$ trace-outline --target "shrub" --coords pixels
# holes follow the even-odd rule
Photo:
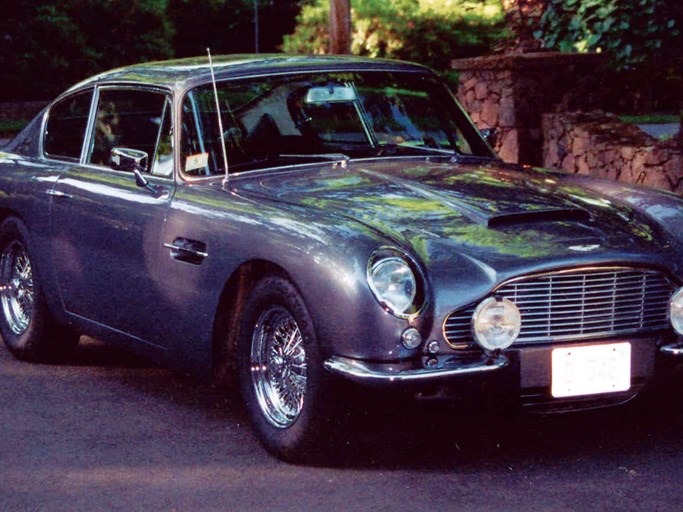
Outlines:
[[[501,5],[498,0],[352,0],[352,53],[363,56],[393,58],[418,61],[442,71],[448,69],[451,59],[480,55],[489,52],[494,44],[506,36]],[[320,54],[328,52],[329,32],[328,22],[329,0],[315,0],[303,8],[297,19],[297,25],[293,34],[285,36],[282,50],[288,53],[307,53]]]
[[[103,2],[92,0],[75,0],[68,2],[51,2],[47,0],[11,0],[3,4],[3,15],[0,21],[0,68],[4,72],[2,100],[51,98],[69,85],[98,71],[138,61],[162,58],[172,54],[170,43],[173,28],[163,15],[167,0],[122,0],[114,2]]]

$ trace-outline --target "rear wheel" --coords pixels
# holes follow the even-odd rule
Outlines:
[[[13,216],[4,221],[0,227],[0,330],[4,341],[10,352],[19,359],[36,362],[51,362],[59,359],[71,352],[78,342],[78,336],[55,323],[49,312],[40,283],[36,276],[32,258],[28,232],[24,224]]]
[[[330,443],[333,429],[337,427],[339,403],[335,401],[332,378],[325,370],[312,323],[305,305],[296,288],[285,277],[269,276],[258,282],[250,293],[240,321],[237,350],[241,391],[254,429],[263,445],[275,456],[291,462],[317,462],[322,460]]]

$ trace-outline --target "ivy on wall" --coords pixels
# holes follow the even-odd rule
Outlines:
[[[547,7],[540,21],[540,26],[534,35],[543,40],[546,46],[564,51],[600,51],[609,53],[618,69],[623,69],[644,63],[671,59],[681,61],[681,33],[683,21],[683,11],[680,0],[637,0],[626,2],[622,0],[548,0]]]

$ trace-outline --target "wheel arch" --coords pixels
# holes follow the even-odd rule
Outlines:
[[[268,275],[280,275],[296,285],[287,271],[279,265],[268,260],[258,259],[242,263],[228,278],[221,292],[217,307],[212,336],[211,359],[211,365],[212,381],[219,386],[236,387],[237,383],[236,350],[237,337],[238,333],[236,329],[245,303],[253,286],[262,278]]]
[[[9,208],[4,208],[0,207],[0,224],[10,217],[15,217],[25,225],[24,219],[15,211]]]

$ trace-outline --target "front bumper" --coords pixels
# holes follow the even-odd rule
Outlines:
[[[681,358],[683,361],[683,342],[679,342],[681,343],[676,343],[663,346],[660,349],[660,353],[664,356],[674,358]]]
[[[464,361],[453,358],[437,366],[431,366],[429,362],[438,360],[430,358],[424,358],[419,368],[409,364],[389,364],[371,363],[344,357],[334,356],[324,362],[324,367],[329,371],[356,383],[379,386],[390,386],[394,384],[427,383],[440,383],[457,379],[493,373],[506,368],[510,365],[510,360],[504,355],[484,356],[475,360]]]
[[[550,355],[554,345],[548,345],[540,347],[521,348],[504,353],[492,355],[481,354],[464,357],[452,356],[434,357],[423,357],[418,361],[399,363],[374,363],[338,356],[334,356],[325,361],[324,366],[328,371],[345,379],[362,385],[374,387],[411,388],[433,385],[438,386],[452,386],[464,383],[494,381],[506,376],[505,383],[516,382],[520,397],[532,391],[537,396],[548,395],[551,376]],[[656,372],[655,360],[660,359],[669,362],[683,362],[683,342],[663,344],[652,338],[636,338],[627,340],[633,345],[632,378],[633,388],[630,394],[635,395]],[[559,403],[564,400],[552,400]]]

